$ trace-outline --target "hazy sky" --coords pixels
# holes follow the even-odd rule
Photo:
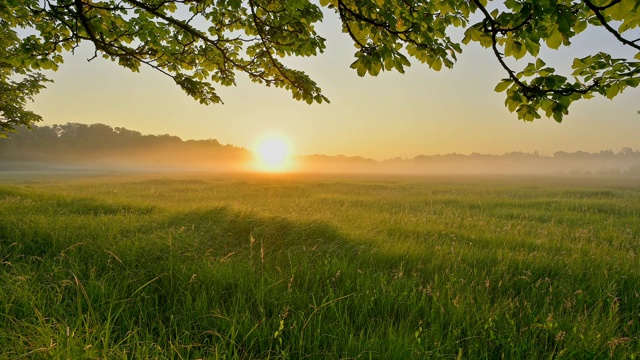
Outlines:
[[[286,64],[307,71],[320,85],[332,104],[309,105],[293,100],[288,92],[251,83],[242,75],[238,76],[238,86],[230,88],[216,86],[226,105],[204,106],[187,96],[167,77],[150,69],[135,74],[103,58],[87,62],[93,50],[88,44],[66,58],[59,71],[49,75],[55,82],[40,94],[30,108],[43,116],[47,125],[70,122],[99,123],[136,130],[146,134],[173,134],[185,139],[217,139],[222,143],[251,148],[267,132],[279,133],[289,139],[297,154],[356,155],[378,159],[397,157],[413,157],[420,154],[469,153],[473,152],[499,154],[512,151],[539,152],[549,155],[557,151],[583,151],[619,150],[623,147],[640,148],[640,89],[627,90],[612,101],[601,97],[575,103],[561,125],[544,117],[531,123],[520,121],[504,107],[504,93],[493,93],[494,86],[505,75],[489,50],[475,46],[465,47],[454,69],[436,72],[414,60],[404,76],[395,72],[382,73],[377,77],[360,78],[350,67],[355,49],[331,15],[317,29],[327,40],[327,51],[318,57],[285,59]],[[585,56],[599,51],[602,44],[613,43],[608,34],[588,33],[575,41],[570,53],[551,52],[554,67],[561,68],[570,64],[574,55]]]

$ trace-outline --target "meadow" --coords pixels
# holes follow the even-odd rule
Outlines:
[[[638,179],[545,177],[444,177],[265,175],[186,175],[168,174],[79,176],[13,176],[0,177],[0,359],[552,359],[635,359],[640,353],[640,183]]]

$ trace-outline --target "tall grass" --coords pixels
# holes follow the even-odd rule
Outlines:
[[[4,182],[0,189],[0,358],[111,359],[152,358],[166,359],[407,358],[635,358],[640,351],[640,266],[640,185],[628,181],[594,179],[577,182],[559,178],[361,178],[162,176],[149,175]]]

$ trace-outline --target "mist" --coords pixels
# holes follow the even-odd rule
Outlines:
[[[533,153],[514,152],[498,155],[473,153],[469,155],[460,154],[428,155],[420,155],[413,158],[397,158],[380,161],[358,157],[354,157],[317,155],[300,157],[297,162],[299,171],[310,172],[362,173],[435,174],[513,174],[550,175],[554,174],[583,175],[621,175],[640,176],[640,151],[635,151],[630,148],[625,148],[617,152],[607,150],[596,153],[589,153],[580,151],[571,153],[563,152],[557,152],[549,156]]]
[[[135,172],[259,172],[256,156],[249,150],[231,145],[220,144],[216,139],[202,140],[184,140],[172,135],[144,135],[136,131],[99,124],[88,125],[75,123],[62,125],[35,127],[31,130],[24,128],[4,139],[0,139],[0,171],[112,171]],[[412,158],[396,158],[380,161],[358,156],[330,155],[319,154],[294,156],[291,160],[291,167],[282,171],[297,173],[374,174],[450,175],[477,174],[569,175],[594,176],[627,176],[640,177],[640,152],[630,148],[624,148],[617,151],[605,150],[595,153],[581,152],[557,152],[551,155],[535,153],[512,152],[498,155],[490,154],[451,154],[419,155]]]

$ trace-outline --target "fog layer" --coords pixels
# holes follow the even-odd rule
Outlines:
[[[0,171],[47,169],[127,170],[132,171],[168,171],[247,172],[258,171],[255,157],[249,150],[231,145],[224,145],[213,139],[184,141],[176,136],[166,135],[146,135],[123,128],[114,128],[101,124],[90,125],[72,123],[63,125],[35,127],[31,130],[24,128],[4,139],[0,139]],[[498,155],[482,154],[470,154],[420,155],[413,158],[399,158],[377,161],[362,157],[333,156],[317,154],[294,157],[289,171],[307,173],[387,173],[410,174],[588,174],[640,176],[640,152],[628,147],[616,151],[604,150],[597,153],[577,152],[572,153],[558,152],[551,155],[515,152]]]

